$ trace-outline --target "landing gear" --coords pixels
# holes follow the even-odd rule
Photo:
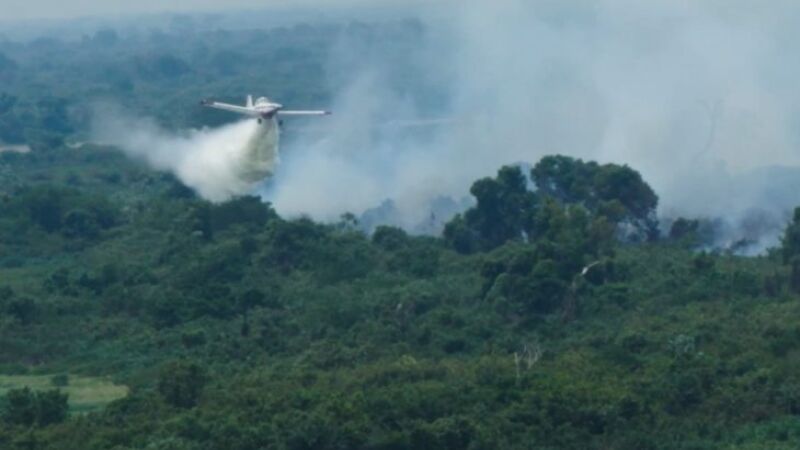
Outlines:
[[[262,124],[262,120],[260,117],[258,120],[258,124]]]

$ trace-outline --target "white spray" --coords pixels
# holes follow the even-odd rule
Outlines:
[[[414,44],[416,53],[401,66],[408,81],[431,82],[447,96],[446,114],[457,120],[425,140],[408,142],[390,135],[365,132],[378,124],[382,110],[403,118],[424,116],[426,109],[415,104],[392,76],[399,68],[395,57],[371,49],[369,43],[345,37],[332,56],[329,71],[335,74],[355,72],[348,82],[332,80],[339,99],[334,108],[339,117],[347,117],[325,142],[305,142],[298,148],[287,148],[286,163],[269,197],[281,211],[308,213],[318,219],[332,219],[336,204],[357,214],[391,197],[405,223],[425,220],[432,200],[441,195],[461,198],[476,178],[493,174],[500,165],[518,162],[536,163],[543,155],[558,153],[604,162],[628,164],[639,170],[660,196],[660,215],[722,218],[731,224],[722,243],[749,236],[754,213],[770,225],[756,251],[777,241],[785,211],[800,202],[796,192],[800,161],[799,95],[796,87],[800,66],[793,57],[800,11],[797,2],[777,0],[768,4],[742,0],[695,2],[612,0],[583,1],[527,0],[460,0],[446,3],[448,21],[428,25],[424,42]],[[319,170],[334,161],[337,170]],[[779,178],[774,167],[783,167]]]
[[[792,168],[800,166],[798,119],[800,64],[792,58],[800,7],[790,0],[757,3],[747,0],[712,0],[694,3],[654,0],[646,3],[632,0],[562,1],[549,0],[443,1],[449,20],[427,26],[403,63],[367,39],[343,33],[325,67],[335,99],[326,137],[297,138],[285,148],[285,158],[268,189],[259,190],[283,215],[306,214],[328,221],[347,211],[359,214],[392,198],[398,225],[410,226],[428,219],[431,204],[442,195],[461,199],[476,178],[493,174],[500,165],[518,162],[534,163],[547,154],[560,153],[605,162],[626,163],[640,171],[660,196],[662,216],[719,217],[741,224],[755,208],[780,221],[785,210],[800,202],[788,187],[796,177],[788,171],[779,179],[772,167]],[[150,126],[137,138],[140,123],[117,126],[115,143],[161,168],[170,169],[204,196],[217,201],[252,188],[253,177],[241,178],[243,155],[256,129],[255,123],[248,122],[176,136]],[[392,119],[427,119],[431,111],[409,92],[422,84],[426,92],[446,98],[439,113],[456,120],[427,133],[396,133],[381,126]],[[278,149],[272,147],[275,158],[260,156],[272,172]]]
[[[279,128],[274,120],[263,120],[260,125],[254,118],[212,129],[191,130],[182,134],[165,131],[151,120],[126,117],[119,111],[106,106],[94,116],[93,133],[96,140],[119,147],[128,155],[145,161],[156,169],[171,171],[185,184],[195,190],[200,196],[215,202],[223,201],[235,196],[252,192],[256,184],[273,175],[279,160]]]

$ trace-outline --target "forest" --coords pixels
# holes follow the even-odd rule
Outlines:
[[[372,41],[401,61],[421,29],[414,20],[372,25],[297,25],[301,30],[198,31],[178,20],[173,28],[131,37],[106,28],[73,42],[48,37],[28,42],[0,40],[0,142],[30,146],[28,152],[0,151],[0,448],[21,450],[494,449],[795,449],[800,433],[800,208],[786,227],[780,245],[754,257],[708,246],[713,229],[704,219],[680,218],[667,224],[657,216],[659,196],[635,168],[557,155],[491,168],[493,175],[475,180],[468,193],[473,205],[448,221],[441,235],[417,235],[389,225],[365,231],[356,215],[343,210],[340,221],[321,223],[305,217],[283,217],[258,196],[242,196],[219,204],[203,200],[171,174],[154,170],[101,143],[87,143],[92,98],[120,98],[134,111],[148,111],[167,127],[215,125],[232,119],[224,114],[181,106],[212,92],[232,101],[243,90],[269,89],[282,99],[311,103],[327,99],[321,60],[335,35],[350,33]],[[269,86],[259,74],[269,66]]]

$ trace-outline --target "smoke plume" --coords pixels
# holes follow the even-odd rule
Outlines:
[[[120,110],[107,106],[100,106],[94,116],[93,135],[99,141],[117,146],[130,156],[145,161],[156,169],[172,171],[184,184],[194,189],[201,196],[212,201],[222,201],[234,196],[252,192],[257,183],[272,175],[279,160],[277,130],[269,120],[260,125],[254,120],[247,120],[212,129],[191,130],[182,134],[163,130],[151,120],[128,117]]]
[[[661,216],[719,218],[727,224],[722,242],[748,237],[758,250],[775,242],[787,210],[797,203],[800,128],[796,126],[800,111],[800,63],[794,56],[800,5],[789,1],[711,0],[704,2],[609,0],[588,1],[508,0],[497,2],[466,0],[407,10],[418,22],[378,25],[367,37],[357,25],[344,28],[325,68],[334,97],[333,116],[313,125],[321,132],[304,132],[304,124],[286,133],[282,166],[258,192],[284,215],[306,214],[321,220],[335,220],[342,212],[368,213],[374,223],[383,210],[392,222],[413,229],[426,222],[435,230],[445,219],[435,211],[445,197],[450,212],[467,195],[470,184],[477,178],[493,174],[500,165],[519,162],[534,163],[544,155],[558,153],[599,161],[627,164],[639,170],[660,196]],[[239,177],[242,159],[255,134],[253,122],[245,122],[213,130],[198,131],[178,137],[142,124],[120,127],[116,142],[155,165],[170,170],[203,195],[215,201],[253,188]]]
[[[362,41],[345,35],[331,59],[329,72],[338,76],[357,67],[349,81],[331,80],[343,88],[334,107],[338,119],[326,140],[313,142],[297,141],[290,147],[274,188],[265,193],[282,210],[326,219],[344,210],[359,213],[391,198],[404,226],[428,220],[431,202],[444,195],[460,199],[477,177],[493,174],[502,163],[535,162],[546,154],[560,153],[605,162],[628,164],[640,171],[660,196],[660,215],[721,218],[728,224],[721,242],[748,238],[757,249],[775,243],[787,210],[797,204],[798,151],[800,100],[796,86],[800,64],[792,57],[800,9],[796,3],[780,1],[767,4],[748,1],[677,2],[508,0],[500,2],[471,1],[446,3],[451,19],[427,22],[414,50],[399,60],[396,54],[377,52]],[[374,130],[387,120],[386,111],[401,119],[425,119],[435,109],[453,121],[422,134],[411,128],[393,134]],[[425,104],[431,91],[445,98],[441,103]],[[758,236],[752,236],[752,223],[759,223]],[[401,66],[402,83],[392,77]]]

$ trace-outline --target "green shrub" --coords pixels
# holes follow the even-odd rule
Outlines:
[[[198,363],[183,361],[166,364],[162,369],[159,376],[158,385],[158,390],[166,402],[176,407],[183,408],[190,408],[195,406],[199,400],[208,378],[204,369]]]

